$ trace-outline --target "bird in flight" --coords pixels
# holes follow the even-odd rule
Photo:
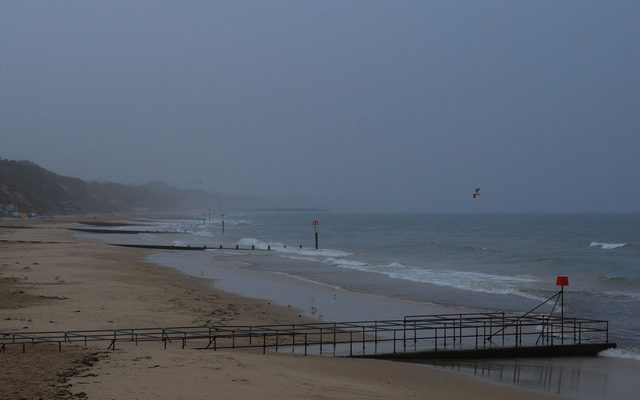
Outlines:
[[[480,188],[478,188],[480,187],[476,188],[473,194],[472,193],[473,199],[474,199],[478,198],[480,195]]]

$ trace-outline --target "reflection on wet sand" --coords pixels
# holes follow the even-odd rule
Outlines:
[[[634,394],[638,391],[637,374],[638,362],[600,357],[577,357],[573,358],[522,359],[433,361],[429,363],[454,371],[472,374],[479,377],[503,383],[573,398],[598,400],[611,399],[626,399],[635,398]]]

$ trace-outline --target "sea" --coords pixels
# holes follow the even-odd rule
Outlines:
[[[132,220],[128,226],[107,228],[146,231],[140,234],[79,234],[92,240],[111,243],[189,246],[207,246],[207,251],[153,251],[145,258],[150,263],[174,268],[188,275],[209,279],[216,288],[248,297],[259,298],[298,310],[298,316],[326,321],[399,319],[406,315],[454,312],[503,311],[522,315],[558,293],[557,276],[567,276],[569,285],[564,288],[564,312],[565,316],[609,321],[609,342],[617,342],[617,348],[601,352],[598,357],[564,357],[444,361],[436,366],[500,383],[581,400],[635,399],[640,386],[637,378],[640,373],[640,214],[376,214],[273,210],[202,215],[192,218]],[[535,310],[539,313],[560,313],[552,301]],[[314,246],[317,232],[318,250]]]
[[[271,248],[274,261],[253,265],[253,269],[287,275],[353,292],[406,300],[495,311],[526,312],[557,292],[556,276],[567,276],[570,284],[565,288],[564,305],[565,316],[609,320],[610,338],[619,348],[605,352],[610,356],[640,360],[640,215],[593,214],[575,215],[549,214],[374,214],[319,212],[256,211],[251,212],[204,215],[200,218],[148,221],[140,229],[176,231],[173,235],[142,235],[140,241],[178,245],[199,245],[265,249]],[[319,250],[315,249],[315,232],[317,232]]]

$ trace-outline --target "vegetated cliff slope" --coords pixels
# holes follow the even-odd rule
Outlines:
[[[43,213],[58,213],[71,210],[80,213],[126,211],[165,211],[202,210],[213,206],[216,200],[212,194],[203,191],[179,189],[160,183],[141,185],[129,185],[107,182],[89,182],[76,178],[58,175],[31,162],[0,159],[0,205],[14,204],[19,210]]]

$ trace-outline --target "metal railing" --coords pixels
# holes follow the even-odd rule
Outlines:
[[[46,343],[57,345],[60,352],[63,344],[77,344],[87,347],[91,344],[104,344],[111,350],[127,343],[137,345],[144,342],[161,342],[164,347],[179,345],[183,348],[217,349],[233,349],[250,348],[274,351],[287,351],[306,355],[311,354],[342,356],[360,356],[406,352],[419,352],[449,350],[476,350],[490,348],[515,348],[525,346],[551,346],[564,344],[609,343],[608,321],[577,318],[564,318],[542,315],[516,316],[502,313],[474,313],[407,316],[397,320],[329,322],[246,326],[225,326],[215,325],[157,328],[139,328],[129,329],[0,333],[0,352],[5,352],[8,346],[21,346],[24,353],[29,345]]]

